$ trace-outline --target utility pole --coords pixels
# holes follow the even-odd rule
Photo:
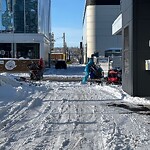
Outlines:
[[[54,41],[55,43],[54,37],[54,33],[52,31],[51,38],[51,51],[54,50]]]
[[[65,37],[65,33],[63,33],[63,52],[65,55],[65,61],[67,57],[66,54],[67,56],[66,49],[66,44]]]
[[[83,44],[84,43],[80,42],[80,50],[81,54],[80,63],[83,64],[83,58],[84,60],[83,55]]]
[[[48,56],[49,62],[49,69],[51,66],[51,53],[54,49],[54,40],[55,42],[54,37],[54,33],[52,33],[54,32],[50,33],[50,51]]]

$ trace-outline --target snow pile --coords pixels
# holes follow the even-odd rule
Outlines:
[[[0,85],[6,85],[17,86],[21,84],[15,80],[14,77],[7,74],[5,75],[7,76],[1,75],[0,76]]]
[[[5,103],[11,101],[20,101],[24,99],[26,99],[27,96],[31,94],[31,92],[28,92],[32,89],[31,88],[32,83],[28,82],[27,83],[23,82],[21,82],[19,81],[20,77],[18,76],[6,73],[1,75],[0,76],[0,100],[2,100],[1,102]],[[36,88],[34,86],[34,89],[32,91],[33,93]]]

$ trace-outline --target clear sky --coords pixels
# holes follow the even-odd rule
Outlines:
[[[82,26],[84,10],[85,0],[52,0],[51,9],[52,32],[53,32],[55,37],[54,38],[56,39],[55,46],[56,48],[57,46],[62,47],[63,45],[63,41],[61,37],[63,36],[63,33],[65,33],[66,37],[66,42],[68,47],[72,46],[76,46],[79,47],[80,43],[82,40]]]

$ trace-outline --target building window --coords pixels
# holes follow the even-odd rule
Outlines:
[[[24,58],[35,59],[39,59],[39,56],[40,52],[39,54],[40,49],[39,51],[40,47],[40,44],[36,43],[35,44],[31,43],[17,43],[16,47],[18,48],[16,50],[17,54],[17,58],[23,57]]]
[[[105,50],[105,57],[109,57],[110,55],[110,57],[117,56],[122,56],[122,52],[121,48],[117,49],[119,48],[114,49],[116,48],[111,48],[113,49],[109,48],[111,49]]]
[[[124,72],[125,74],[129,74],[129,59],[130,61],[129,55],[130,57],[129,52],[129,27],[126,27],[124,30],[124,51],[123,52],[124,58],[123,62],[124,66]]]
[[[1,22],[0,23],[0,32],[3,33],[9,32],[20,33],[37,33],[38,31],[38,1],[36,0],[7,0],[9,1],[4,0],[0,0],[0,18]]]
[[[128,50],[129,48],[129,27],[126,27],[124,30],[124,50]]]

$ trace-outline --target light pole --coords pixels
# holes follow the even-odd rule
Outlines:
[[[63,39],[63,52],[65,55],[65,61],[67,57],[66,58],[67,52],[67,45],[65,37],[65,33],[64,32],[62,37],[55,38],[57,39],[54,38],[54,34],[53,34],[51,39],[53,40],[51,40],[52,44],[52,49],[54,49],[54,42],[56,42],[56,40],[61,39]]]

